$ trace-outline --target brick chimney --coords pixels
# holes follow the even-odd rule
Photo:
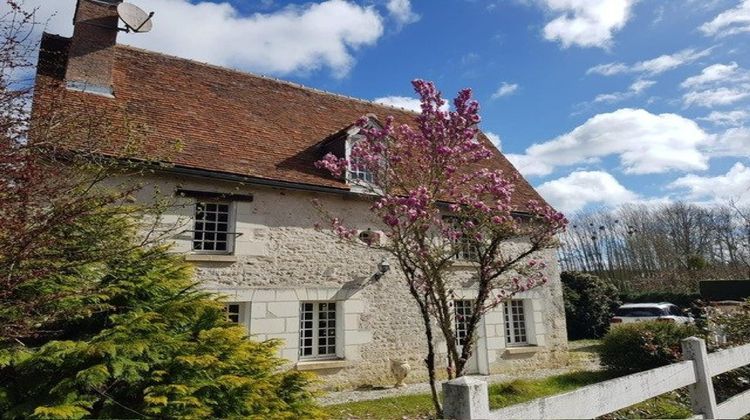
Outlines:
[[[74,31],[69,50],[68,61],[66,73],[66,84],[68,88],[107,96],[113,96],[112,72],[114,63],[118,21],[117,6],[122,0],[78,0],[74,19]]]

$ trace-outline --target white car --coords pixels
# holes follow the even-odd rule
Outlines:
[[[614,316],[610,322],[611,325],[644,321],[653,321],[672,322],[680,324],[694,324],[694,318],[687,314],[675,305],[667,302],[660,303],[631,303],[622,305],[616,310]]]

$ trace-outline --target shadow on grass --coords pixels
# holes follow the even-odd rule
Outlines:
[[[569,353],[585,353],[596,354],[601,345],[601,340],[588,339],[584,340],[580,340],[574,341],[569,342]]]

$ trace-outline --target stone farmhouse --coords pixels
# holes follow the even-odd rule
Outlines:
[[[368,177],[354,170],[339,180],[313,166],[327,151],[345,155],[356,129],[352,124],[364,114],[376,120],[391,115],[400,122],[412,122],[415,113],[309,88],[295,84],[117,44],[116,1],[79,0],[72,39],[45,33],[41,48],[34,102],[35,114],[48,107],[89,107],[101,115],[126,113],[128,120],[145,128],[147,147],[156,151],[176,148],[165,165],[140,179],[146,186],[140,198],[147,200],[156,189],[176,201],[164,217],[167,222],[181,224],[172,238],[174,249],[192,263],[203,287],[226,296],[228,319],[246,327],[255,339],[283,339],[281,354],[296,369],[317,371],[328,388],[390,382],[390,360],[408,361],[412,369],[407,382],[426,378],[422,360],[426,350],[419,313],[395,264],[381,250],[339,242],[313,227],[322,218],[310,202],[313,198],[363,232],[378,232],[382,228],[368,217],[369,197],[358,192],[351,181]],[[567,343],[559,270],[554,250],[546,250],[538,256],[546,260],[550,283],[519,295],[487,314],[482,321],[470,373],[483,374],[562,363]],[[453,266],[459,283],[457,311],[471,311],[472,285],[469,249]],[[515,200],[518,204],[541,198],[523,178],[519,178]],[[495,153],[490,165],[512,175],[518,172],[500,152],[494,150],[482,133],[481,138]]]

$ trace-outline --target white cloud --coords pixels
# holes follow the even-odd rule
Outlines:
[[[717,82],[721,82],[731,78],[735,81],[739,78],[745,80],[750,79],[750,74],[739,68],[738,63],[733,62],[729,64],[715,64],[707,67],[702,70],[701,74],[694,76],[688,78],[681,83],[681,88],[691,88],[698,87]]]
[[[638,195],[624,187],[609,173],[602,171],[575,171],[569,175],[561,178],[546,182],[537,187],[540,194],[555,208],[568,214],[581,210],[590,204],[601,204],[609,206],[615,206],[638,200]]]
[[[418,113],[421,113],[421,104],[419,99],[411,97],[399,96],[387,96],[373,99],[373,102],[380,104],[404,109]],[[443,110],[449,110],[449,102],[448,101],[440,108]]]
[[[502,150],[502,142],[500,136],[492,132],[484,132],[484,133],[498,150]]]
[[[602,64],[589,68],[586,72],[586,74],[598,74],[606,76],[617,75],[615,74],[625,73],[630,71],[630,67],[623,63],[608,63],[606,64]]]
[[[719,14],[712,20],[701,25],[699,29],[706,35],[711,36],[716,36],[721,37],[746,32],[750,32],[750,0],[744,0],[735,7],[727,10]]]
[[[412,11],[410,0],[389,0],[386,7],[391,16],[401,25],[404,25],[416,22],[422,17]]]
[[[586,72],[586,74],[598,74],[606,76],[610,76],[623,73],[626,73],[630,71],[630,67],[624,63],[621,63],[612,63],[600,64],[590,68]]]
[[[543,0],[543,4],[554,13],[559,14],[556,18],[545,25],[543,32],[545,39],[552,41],[559,41],[565,49],[571,46],[607,48],[611,45],[613,34],[623,28],[631,16],[631,9],[637,0]]]
[[[647,80],[639,79],[632,83],[630,87],[629,86],[629,90],[637,94],[641,93],[655,84],[656,84],[656,82],[652,80]]]
[[[735,87],[721,87],[713,89],[709,89],[698,91],[690,91],[683,95],[683,103],[688,107],[694,105],[710,108],[715,106],[728,105],[749,97],[750,97],[750,86],[746,85]]]
[[[147,11],[154,11],[154,31],[146,34],[120,34],[118,42],[174,55],[224,66],[282,75],[293,73],[329,69],[337,77],[344,77],[355,63],[353,52],[363,47],[374,45],[383,33],[382,16],[372,7],[365,7],[342,0],[329,0],[297,6],[292,5],[271,13],[258,13],[246,16],[241,14],[230,3],[192,2],[186,0],[132,0]],[[67,0],[26,0],[26,6],[39,8],[40,19],[50,15],[56,10],[60,11],[50,22],[48,31],[68,36],[72,33],[72,19],[75,2]],[[2,11],[8,8],[3,1]]]
[[[693,62],[710,54],[712,48],[701,50],[687,49],[671,54],[666,54],[655,58],[634,63],[630,65],[618,62],[602,64],[592,67],[587,70],[586,74],[598,74],[608,76],[625,73],[641,73],[651,75],[656,75]]]
[[[745,110],[734,110],[725,112],[717,111],[713,111],[706,117],[698,118],[701,120],[708,121],[716,125],[727,126],[737,126],[742,125],[745,121],[750,120],[750,112]]]
[[[389,96],[385,97],[374,98],[373,102],[389,106],[400,108],[419,113],[421,110],[421,104],[419,99],[414,98],[410,97],[398,96]]]
[[[639,174],[660,173],[672,170],[706,170],[708,157],[699,149],[712,141],[712,136],[703,131],[695,122],[675,114],[654,114],[642,109],[623,108],[610,113],[598,114],[570,132],[543,143],[535,144],[528,148],[523,155],[508,154],[507,156],[519,169],[525,175],[547,175],[557,167],[596,162],[606,156],[618,156],[623,169],[627,173]]]
[[[594,102],[600,102],[613,103],[625,100],[639,95],[656,83],[655,81],[649,80],[638,79],[630,85],[627,91],[621,92],[617,92],[606,94],[600,94],[595,97]]]
[[[647,73],[653,75],[662,73],[666,71],[671,70],[686,64],[693,62],[710,54],[711,48],[698,51],[691,49],[686,49],[671,55],[663,55],[650,60],[643,61],[635,64],[634,67],[634,71]]]
[[[686,107],[694,105],[706,107],[711,107],[731,104],[742,100],[750,96],[750,72],[739,67],[735,62],[728,64],[714,64],[703,69],[701,74],[690,77],[681,83],[681,87],[690,90],[683,95],[683,102]]]
[[[718,136],[716,141],[710,149],[712,156],[739,156],[750,157],[750,128],[742,127],[736,127],[725,130],[725,132]]]
[[[514,83],[510,84],[506,82],[502,82],[501,86],[492,94],[491,99],[496,99],[514,94],[518,89],[519,85]]]
[[[725,202],[732,200],[742,204],[750,204],[750,168],[737,161],[733,166],[726,174],[715,176],[700,176],[692,174],[679,178],[668,185],[668,188],[678,190],[685,190],[687,198],[691,200],[711,202]]]

